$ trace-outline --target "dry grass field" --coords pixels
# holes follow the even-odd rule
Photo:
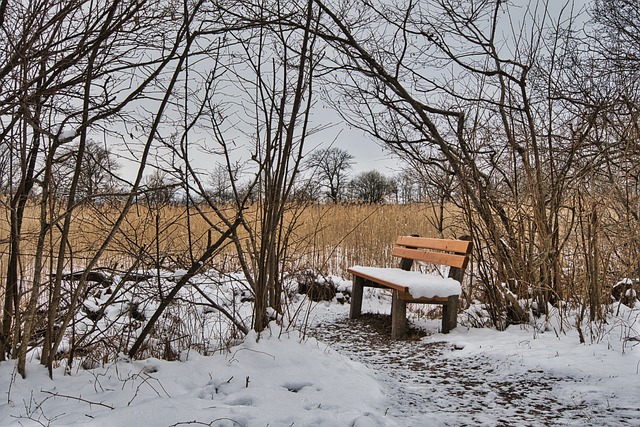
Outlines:
[[[301,221],[300,236],[312,236],[308,250],[313,254],[314,265],[323,265],[322,270],[339,274],[351,265],[364,264],[383,266],[395,265],[397,261],[391,255],[391,248],[398,235],[416,234],[432,237],[441,237],[436,226],[435,215],[431,205],[421,204],[409,205],[339,205],[313,206],[306,210]],[[454,222],[455,215],[453,211],[448,211],[445,222],[444,237],[456,237],[466,233],[459,224]]]
[[[393,261],[389,251],[397,235],[416,233],[425,236],[438,237],[433,206],[424,204],[406,205],[312,205],[292,208],[287,214],[287,222],[291,231],[287,253],[288,265],[284,267],[290,271],[311,268],[327,273],[340,274],[350,265],[364,263],[387,265]],[[190,258],[189,248],[196,258],[205,248],[209,238],[217,239],[217,232],[210,233],[211,227],[192,206],[188,215],[185,206],[167,206],[155,209],[140,205],[132,208],[107,250],[101,258],[100,265],[118,268],[127,268],[138,258],[143,266],[149,268],[158,264],[167,268],[179,268],[187,265]],[[72,255],[68,263],[68,269],[78,269],[95,253],[113,224],[119,212],[117,208],[88,206],[75,210],[68,246]],[[39,228],[39,207],[33,206],[26,211],[21,247],[23,273],[29,275],[28,266],[35,251]],[[5,276],[8,254],[9,220],[0,222],[0,275]],[[444,237],[458,236],[466,233],[454,219],[455,215],[450,211],[445,213]],[[233,248],[227,247],[222,255],[214,260],[218,267],[235,269]],[[47,235],[46,253],[56,253],[59,242],[59,227],[51,227]],[[208,219],[219,224],[214,214],[204,211]],[[250,210],[245,214],[249,219],[254,213]]]

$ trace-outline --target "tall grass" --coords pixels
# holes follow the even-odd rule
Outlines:
[[[310,251],[311,263],[328,273],[343,274],[349,266],[360,264],[383,266],[396,266],[397,262],[390,254],[397,235],[418,234],[424,236],[438,237],[431,206],[424,204],[413,204],[409,205],[332,205],[312,206],[305,212],[304,223],[301,232],[308,236],[312,236]],[[455,237],[465,232],[454,226],[454,212],[450,210],[445,237]]]
[[[312,204],[304,208],[297,218],[289,254],[296,265],[284,266],[294,270],[312,268],[326,274],[343,274],[350,265],[361,264],[387,266],[395,263],[389,252],[397,235],[416,233],[425,236],[438,236],[431,205],[423,204],[399,205],[328,205]],[[101,260],[101,265],[116,268],[126,268],[138,258],[144,266],[162,266],[166,268],[181,268],[188,264],[190,253],[198,254],[206,247],[210,227],[200,215],[192,215],[189,228],[187,224],[187,213],[185,207],[171,205],[158,208],[138,205],[131,210],[117,235]],[[78,269],[90,258],[102,241],[118,214],[117,206],[87,206],[75,210],[69,244],[73,261],[69,261],[68,268]],[[21,248],[24,272],[27,276],[29,261],[35,251],[36,235],[39,225],[38,206],[28,208],[22,235],[23,243]],[[2,220],[0,224],[0,267],[4,266],[8,255],[8,224]],[[456,226],[454,210],[448,212],[444,237],[454,237],[466,232]],[[233,247],[228,247],[224,253],[214,260],[221,268],[232,269],[237,267],[233,261]],[[59,239],[58,230],[53,226],[46,246],[56,249]],[[215,221],[215,216],[205,211],[209,219]],[[0,275],[7,274],[3,267]]]

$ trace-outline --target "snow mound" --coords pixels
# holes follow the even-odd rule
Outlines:
[[[130,425],[134,419],[137,426],[199,424],[220,426],[311,425],[339,425],[372,426],[393,425],[393,421],[385,418],[384,394],[369,369],[338,354],[312,339],[301,342],[297,333],[279,338],[264,335],[258,341],[255,333],[251,333],[242,344],[231,349],[231,353],[206,357],[193,352],[182,362],[171,362],[155,359],[131,362],[123,360],[109,366],[87,371],[77,370],[68,376],[56,371],[53,382],[48,379],[45,369],[35,363],[29,367],[27,380],[16,376],[14,362],[0,362],[0,386],[9,397],[0,404],[0,426],[32,425],[37,420],[54,425],[78,425],[99,426]],[[22,401],[27,395],[30,401]]]

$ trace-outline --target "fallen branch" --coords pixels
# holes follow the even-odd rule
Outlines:
[[[95,402],[76,396],[67,395],[61,394],[57,392],[54,392],[43,390],[40,391],[53,397],[58,397],[75,400],[92,405],[100,406],[105,407],[112,410],[114,409],[114,406],[99,402]]]

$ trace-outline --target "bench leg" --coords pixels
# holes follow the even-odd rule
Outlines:
[[[391,340],[397,340],[402,339],[406,337],[407,326],[406,311],[406,301],[400,300],[398,297],[398,291],[393,289],[392,300],[392,304],[391,313],[392,321]]]
[[[354,319],[360,317],[362,308],[363,290],[364,287],[362,278],[356,276],[352,284],[350,313],[349,318]]]
[[[457,314],[459,297],[456,295],[449,297],[449,302],[443,305],[442,331],[442,333],[448,333],[457,326]]]

